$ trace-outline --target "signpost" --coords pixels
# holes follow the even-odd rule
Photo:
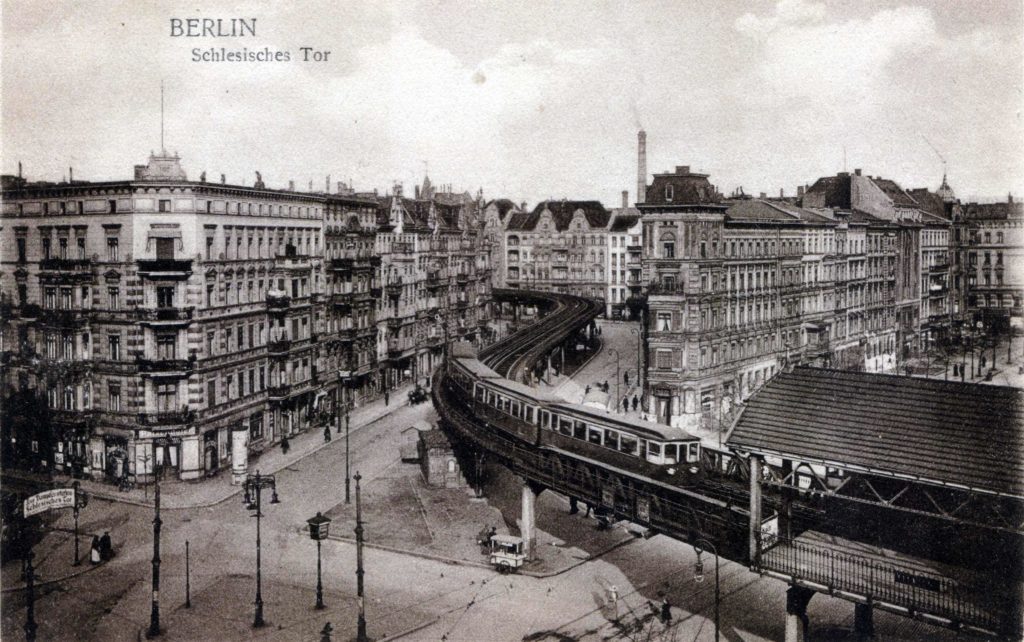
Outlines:
[[[27,517],[50,510],[64,508],[73,508],[75,505],[76,488],[62,488],[42,492],[27,498],[24,502],[24,516]]]

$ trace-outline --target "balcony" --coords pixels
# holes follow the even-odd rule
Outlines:
[[[469,274],[460,272],[455,275],[456,284],[457,283],[460,285],[466,285],[469,280]]]
[[[286,354],[291,350],[292,341],[288,338],[283,338],[270,341],[267,345],[268,353],[272,355],[279,355]]]
[[[146,375],[171,377],[172,376],[187,376],[193,371],[195,364],[195,359],[161,359],[163,358],[151,359],[137,358],[136,361],[139,373]]]
[[[268,310],[285,310],[289,308],[291,302],[291,298],[284,294],[276,294],[268,293],[266,300]]]
[[[463,309],[467,308],[469,303],[468,298],[464,297],[460,297],[455,300],[454,305],[455,309]]]
[[[352,310],[352,306],[350,300],[340,300],[337,298],[333,301],[333,305],[335,312],[339,314],[346,315],[350,315]]]
[[[155,326],[170,326],[190,323],[194,315],[194,308],[161,307],[156,309],[142,308],[135,309],[135,315],[141,324]]]
[[[675,281],[653,281],[648,284],[648,294],[653,295],[681,295],[686,294],[685,287],[683,283]]]
[[[406,242],[396,242],[392,244],[391,249],[393,254],[402,255],[412,255],[414,252],[414,247],[412,243]]]
[[[371,287],[369,291],[371,298],[378,299],[382,296],[383,290],[380,286],[376,287]]]
[[[354,341],[356,337],[357,333],[357,329],[350,327],[348,328],[343,328],[338,330],[337,335],[338,340],[344,343],[350,343]]]
[[[302,272],[310,270],[312,266],[310,255],[286,255],[279,255],[275,257],[275,268],[288,271]]]
[[[399,280],[391,283],[388,283],[385,287],[388,296],[393,299],[397,299],[401,297],[403,287],[402,286],[402,282],[403,281]]]
[[[400,328],[404,325],[404,319],[399,317],[392,317],[387,319],[387,327],[393,330],[396,330]]]
[[[40,271],[67,273],[82,275],[91,273],[93,267],[93,263],[91,259],[67,259],[52,258],[40,260],[39,265]]]
[[[271,385],[267,388],[269,400],[282,400],[288,397],[291,391],[292,386],[288,384]]]
[[[381,257],[378,255],[374,255],[369,257],[369,261],[371,266],[376,267],[380,267],[381,263]]]
[[[351,272],[354,266],[354,259],[350,258],[336,258],[331,260],[331,270],[337,272]]]
[[[58,328],[65,328],[70,329],[79,327],[83,325],[89,320],[88,311],[81,310],[55,309],[41,308],[37,318],[42,325]]]
[[[143,426],[180,426],[190,423],[195,420],[196,416],[194,411],[187,409],[183,409],[178,411],[171,411],[144,413],[139,413],[137,417],[138,425]]]
[[[141,259],[137,261],[139,275],[144,277],[156,279],[175,279],[179,280],[187,278],[192,274],[192,260],[176,259]]]

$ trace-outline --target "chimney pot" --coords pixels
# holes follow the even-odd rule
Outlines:
[[[797,196],[801,198],[805,195],[805,189],[802,185],[797,187]]]
[[[856,168],[854,173],[855,173],[856,176],[860,176],[862,175],[862,171],[860,168]]]
[[[295,190],[295,185],[294,180],[289,180],[288,185],[288,190],[294,192]]]
[[[676,174],[689,174],[690,172],[690,166],[676,166]]]
[[[622,207],[623,209],[628,208],[628,190],[622,190],[621,194],[622,198]]]

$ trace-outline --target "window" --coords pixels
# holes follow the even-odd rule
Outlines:
[[[207,395],[208,399],[207,401],[208,407],[213,407],[217,405],[216,379],[207,382]]]
[[[86,257],[86,247],[85,238],[81,237],[77,239],[77,258],[80,260],[84,260]]]
[[[675,236],[671,233],[666,233],[661,236],[662,248],[662,258],[669,258],[667,259],[675,258]]]
[[[16,239],[18,262],[20,263],[24,263],[27,261],[26,252],[26,239],[20,237]]]
[[[107,239],[107,255],[108,261],[114,262],[119,261],[119,240],[112,237]]]
[[[60,293],[60,307],[63,309],[71,309],[73,306],[73,300],[72,291],[70,287],[62,287]]]
[[[665,186],[665,201],[672,201],[674,196],[674,189],[673,185],[669,184]]]
[[[171,201],[162,199],[158,203],[158,212],[171,212]]]
[[[108,410],[116,412],[121,410],[121,387],[119,383],[110,383],[108,386]]]
[[[46,287],[44,290],[44,307],[50,309],[57,308],[57,299],[56,288],[52,287]]]
[[[49,260],[51,257],[51,239],[47,238],[42,238],[42,248],[43,256],[44,260]]]
[[[108,335],[108,358],[115,361],[120,360],[120,335]]]
[[[58,238],[59,252],[59,258],[62,260],[68,260],[68,238]]]
[[[156,288],[157,298],[157,307],[162,309],[165,308],[174,308],[174,298],[175,290],[174,286],[161,286]]]
[[[172,238],[156,238],[156,256],[158,260],[173,260],[175,256],[174,245],[176,240]]]
[[[658,369],[671,369],[671,362],[672,354],[671,350],[663,349],[659,349],[656,353],[656,365]]]
[[[107,306],[109,310],[117,310],[119,307],[119,288],[115,286],[116,287],[108,287],[108,306]]]
[[[672,331],[672,318],[671,312],[657,312],[657,327],[658,331]]]
[[[176,358],[176,336],[173,334],[161,334],[156,337],[157,351],[157,358],[163,360],[171,360]]]
[[[159,384],[156,386],[157,400],[157,407],[159,412],[170,412],[176,409],[177,405],[177,383],[169,383],[165,384]]]
[[[206,251],[205,256],[206,260],[212,260],[214,239],[212,236],[206,238]]]

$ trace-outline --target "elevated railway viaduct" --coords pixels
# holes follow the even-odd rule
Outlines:
[[[598,461],[535,447],[491,429],[460,401],[443,372],[433,379],[433,399],[446,430],[479,464],[484,457],[505,466],[522,478],[522,536],[532,552],[536,495],[548,489],[583,500],[620,519],[628,520],[684,542],[711,541],[721,555],[788,583],[786,641],[802,639],[807,625],[806,607],[813,594],[824,593],[854,602],[858,634],[871,635],[871,610],[877,608],[942,625],[1007,639],[1020,639],[1020,593],[1019,558],[1008,561],[1013,571],[996,578],[992,569],[960,568],[955,564],[984,556],[984,550],[1019,551],[1024,531],[1024,503],[1013,492],[987,493],[983,489],[955,488],[948,482],[940,492],[927,481],[847,462],[847,453],[838,450],[829,457],[810,457],[799,448],[774,448],[779,444],[751,436],[772,432],[760,407],[780,400],[758,392],[739,416],[724,449],[702,448],[703,477],[698,485],[685,488],[663,483]],[[481,352],[479,359],[504,377],[525,382],[582,335],[591,332],[601,306],[581,298],[546,292],[498,290],[495,298],[511,306],[526,305],[539,309],[538,320]],[[899,533],[952,524],[961,540],[926,559],[884,537],[885,527],[872,534],[864,523],[900,524]],[[1020,421],[1020,394],[1001,393],[1008,422]],[[792,398],[790,412],[806,414],[805,403]],[[774,429],[786,432],[788,422],[775,417]],[[831,410],[826,398],[813,399],[824,406],[826,418]],[[819,376],[810,369],[799,369],[803,376]],[[882,385],[897,385],[902,378],[891,378]],[[1024,469],[1019,460],[1013,461],[1017,475]],[[779,380],[792,384],[789,372]],[[843,448],[835,441],[823,448]]]

